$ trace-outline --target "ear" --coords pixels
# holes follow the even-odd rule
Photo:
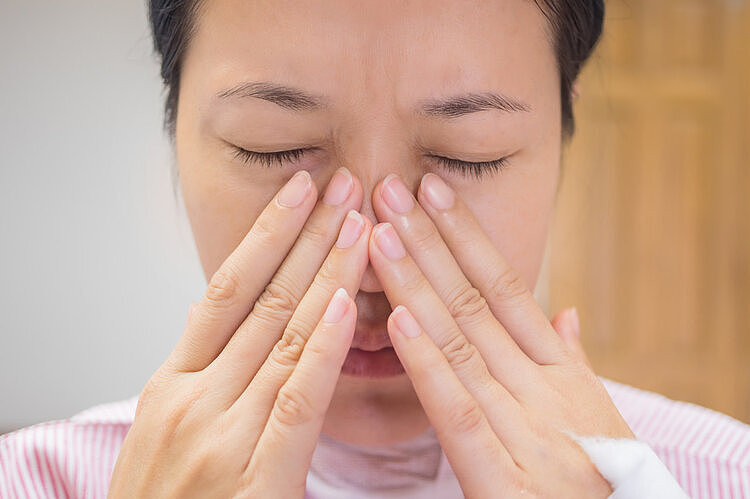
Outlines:
[[[591,368],[591,364],[586,355],[580,340],[580,325],[577,310],[573,307],[564,310],[560,312],[552,319],[551,324],[560,337],[573,354],[581,359],[587,365]]]
[[[570,92],[572,101],[575,102],[579,99],[581,90],[579,81],[577,79],[571,86],[571,90]]]

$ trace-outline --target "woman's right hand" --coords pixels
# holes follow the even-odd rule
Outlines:
[[[368,262],[367,245],[372,222],[355,211],[362,203],[362,186],[343,168],[334,175],[321,202],[317,204],[317,189],[306,171],[296,173],[266,207],[243,240],[212,277],[204,295],[189,315],[185,330],[173,351],[148,381],[140,395],[133,423],[124,441],[113,472],[108,497],[303,497],[311,458],[355,328],[356,310],[353,300]]]

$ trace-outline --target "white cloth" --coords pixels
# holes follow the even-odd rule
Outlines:
[[[463,497],[460,485],[438,442],[434,429],[430,428],[415,438],[387,446],[359,446],[337,440],[325,434],[321,434],[313,456],[306,484],[308,499],[372,499],[376,498],[445,499]],[[571,435],[587,454],[598,471],[610,484],[613,490],[610,499],[683,499],[688,497],[669,471],[647,443],[632,439],[614,439],[599,437],[579,437]]]
[[[584,450],[598,471],[609,483],[613,490],[610,499],[683,499],[688,498],[671,473],[654,452],[650,446],[644,442],[632,439],[615,439],[599,437],[580,437],[572,435],[574,439]]]

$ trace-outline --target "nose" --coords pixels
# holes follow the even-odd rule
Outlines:
[[[370,135],[369,140],[360,142],[359,147],[352,145],[342,152],[342,163],[360,180],[363,190],[363,200],[360,212],[371,220],[374,224],[378,223],[373,207],[372,198],[378,184],[387,176],[392,173],[399,175],[411,192],[415,193],[423,172],[417,157],[404,142],[404,138],[376,138]],[[362,291],[371,293],[382,292],[383,288],[377,277],[371,264],[367,265],[360,287]]]

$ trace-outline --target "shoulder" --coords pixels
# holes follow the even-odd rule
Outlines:
[[[750,426],[726,415],[694,404],[672,400],[664,396],[605,379],[601,379],[618,409],[635,434],[637,438],[648,443],[675,476],[682,486],[691,497],[750,497]]]
[[[134,417],[137,400],[137,396],[124,400],[94,406],[69,418],[41,423],[0,436],[0,497],[104,497],[108,488],[109,479],[122,443]]]

